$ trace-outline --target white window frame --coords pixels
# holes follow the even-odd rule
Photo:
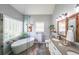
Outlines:
[[[36,28],[35,30],[37,31],[35,32],[44,32],[44,22],[36,22],[35,24]]]

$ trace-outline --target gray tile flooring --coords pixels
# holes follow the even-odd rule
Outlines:
[[[17,55],[50,55],[48,48],[47,48],[45,43],[34,43],[34,45],[30,48],[28,48],[28,49],[24,51]]]

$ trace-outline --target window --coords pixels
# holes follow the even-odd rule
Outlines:
[[[5,42],[6,41],[7,41],[14,38],[18,36],[22,33],[22,21],[20,21],[16,19],[6,16],[4,16],[4,23],[3,21],[4,27],[4,37],[3,37]]]
[[[44,32],[44,22],[36,22],[35,26],[36,24],[36,32]]]
[[[66,27],[66,21],[64,20],[62,21],[60,21],[58,25],[59,25],[59,34],[64,35],[65,35]]]

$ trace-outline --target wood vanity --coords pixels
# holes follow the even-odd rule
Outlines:
[[[51,55],[62,55],[62,54],[58,49],[54,43],[53,43],[51,39],[49,39],[49,50]]]
[[[64,40],[55,41],[54,39],[56,38],[51,38],[53,39],[49,39],[49,50],[51,55],[68,55],[67,52],[70,51],[77,53],[79,56],[79,48],[72,45],[64,46],[63,44]]]
[[[70,51],[73,51],[79,54],[79,47],[78,47],[79,45],[77,46],[76,45],[72,45],[72,44],[71,45],[65,46],[63,42],[66,42],[66,36],[67,36],[67,32],[70,26],[72,26],[73,25],[74,28],[74,39],[75,39],[75,42],[72,42],[72,43],[78,43],[79,44],[79,13],[75,13],[75,14],[73,14],[68,17],[67,17],[65,19],[62,19],[63,20],[57,21],[57,32],[59,37],[60,36],[61,38],[60,38],[60,41],[55,41],[53,40],[54,38],[51,38],[49,39],[49,50],[51,55],[61,55],[62,54],[62,55],[67,55],[67,51],[71,50]],[[62,28],[64,28],[62,32]],[[59,27],[62,27],[62,28]],[[61,39],[62,38],[62,39]]]

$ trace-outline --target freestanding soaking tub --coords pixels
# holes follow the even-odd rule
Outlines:
[[[18,54],[23,51],[33,46],[34,42],[34,37],[29,37],[31,38],[27,38],[19,40],[13,43],[12,43],[11,47],[14,54]]]

